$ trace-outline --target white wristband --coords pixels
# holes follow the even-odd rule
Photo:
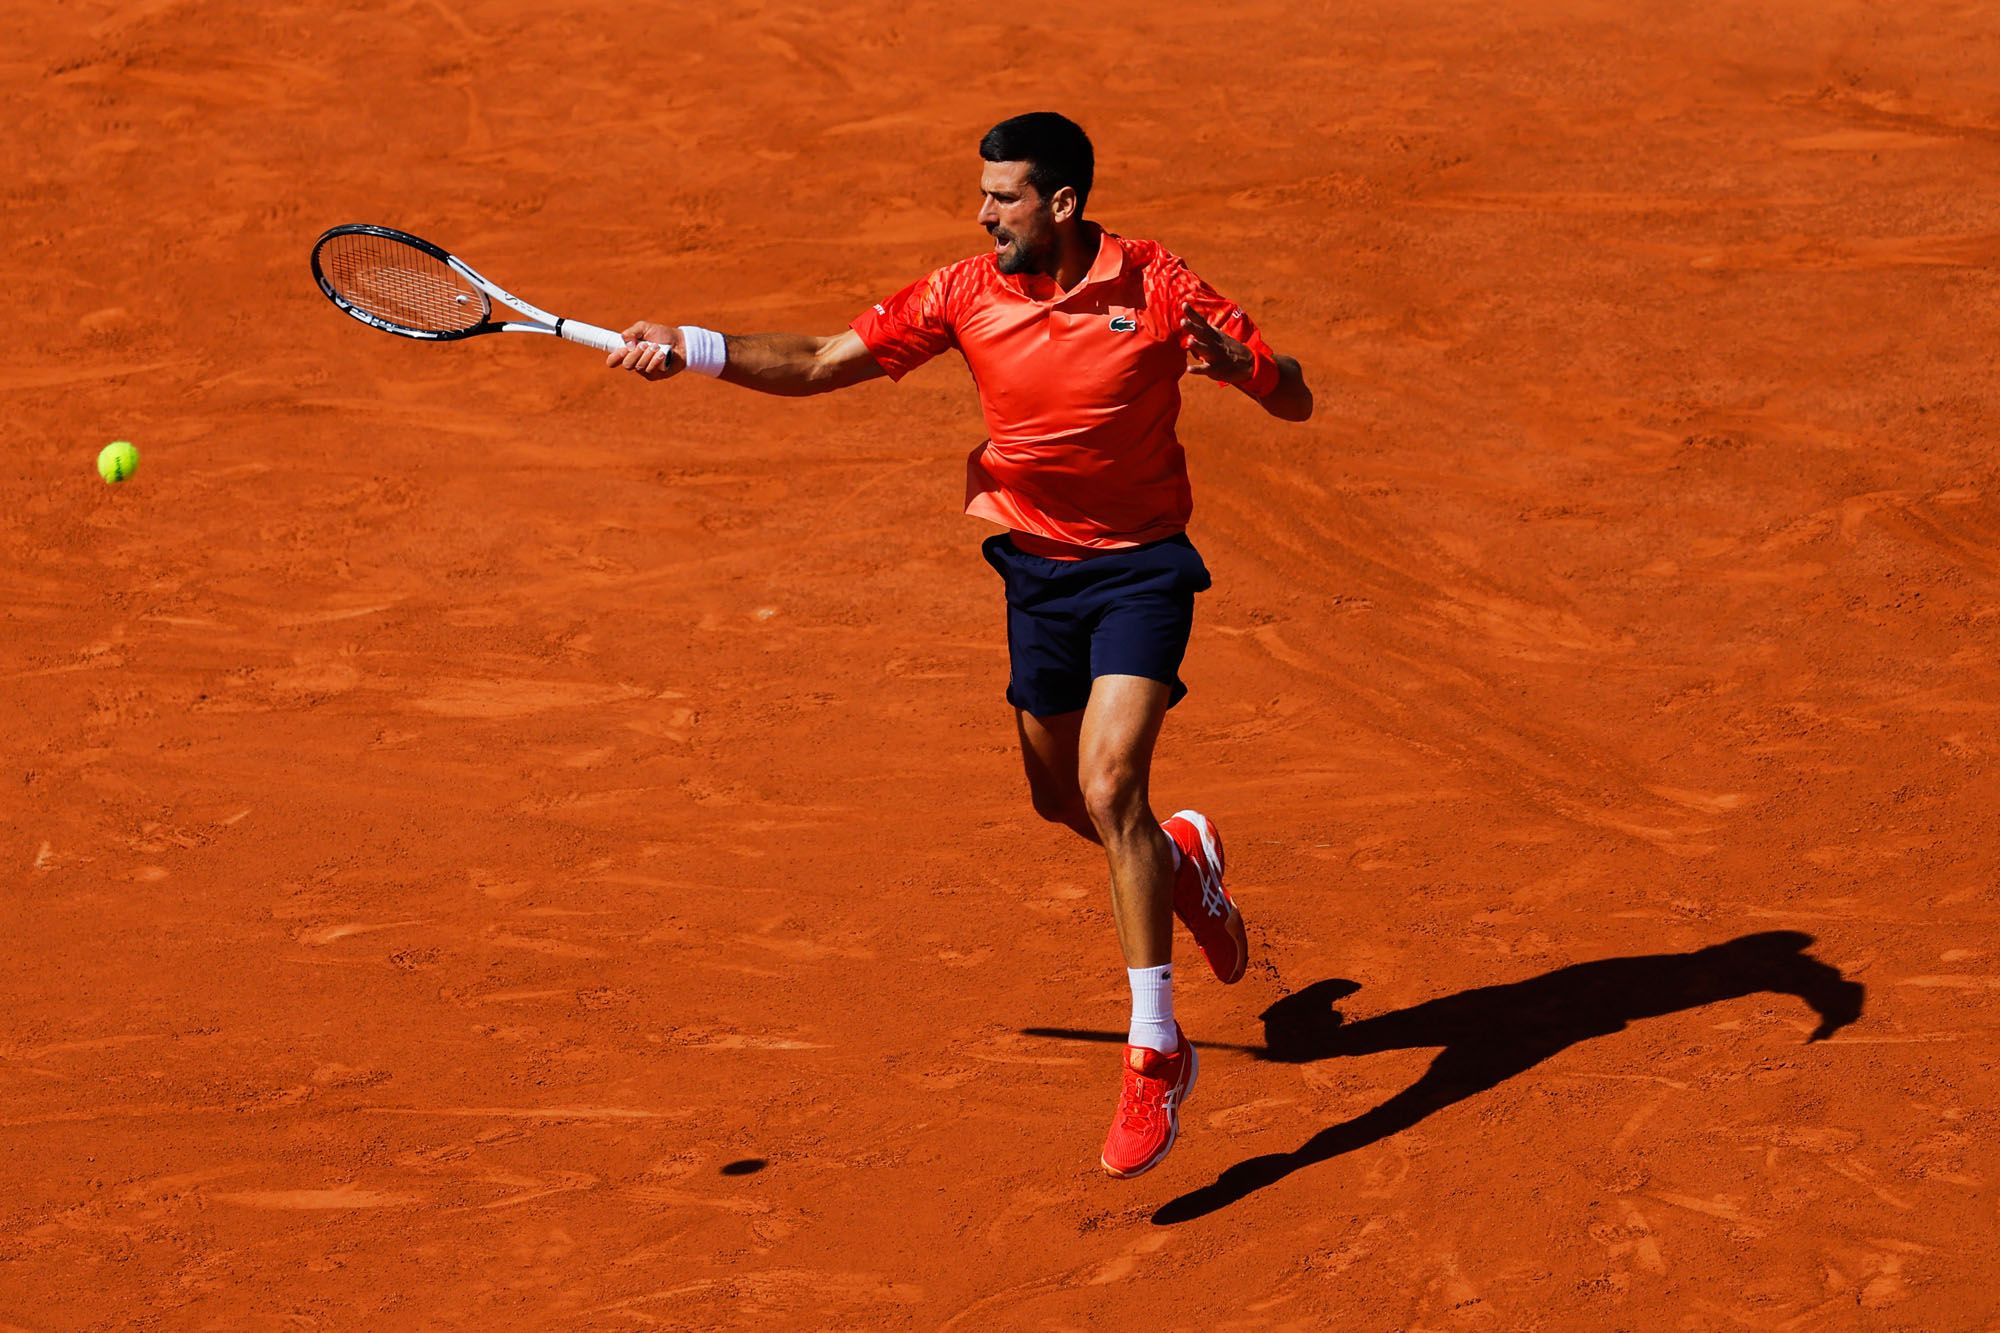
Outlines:
[[[727,360],[725,339],[721,333],[701,326],[681,326],[679,331],[682,337],[682,353],[689,370],[712,377],[720,376]]]

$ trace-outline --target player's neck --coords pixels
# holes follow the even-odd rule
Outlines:
[[[1103,230],[1094,223],[1083,222],[1068,230],[1062,240],[1054,273],[1048,274],[1064,294],[1074,290],[1091,270],[1103,241]]]

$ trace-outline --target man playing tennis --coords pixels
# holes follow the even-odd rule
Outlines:
[[[955,346],[975,376],[989,437],[968,458],[968,513],[1004,527],[982,549],[1005,584],[1011,669],[1009,690],[1034,810],[1104,848],[1109,865],[1113,911],[1133,998],[1120,1101],[1100,1159],[1112,1176],[1133,1177],[1158,1163],[1176,1141],[1179,1109],[1196,1080],[1196,1054],[1172,1016],[1171,917],[1180,918],[1224,984],[1240,980],[1248,961],[1242,916],[1223,886],[1224,850],[1212,821],[1189,809],[1156,823],[1149,800],[1150,761],[1166,713],[1187,691],[1177,676],[1191,630],[1194,595],[1210,586],[1209,573],[1184,531],[1192,506],[1183,450],[1174,433],[1184,372],[1233,385],[1281,420],[1305,421],[1314,404],[1297,361],[1273,353],[1246,315],[1155,242],[1118,237],[1083,217],[1095,164],[1085,132],[1062,115],[1043,111],[1003,120],[982,138],[979,224],[994,238],[992,250],[941,268],[863,313],[838,335],[724,334],[698,327],[636,322],[606,364],[660,381],[686,368],[766,393],[798,397],[903,374]]]

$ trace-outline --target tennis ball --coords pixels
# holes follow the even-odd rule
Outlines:
[[[132,476],[138,464],[138,451],[130,442],[121,440],[110,443],[101,450],[97,459],[97,470],[106,483],[119,483]]]

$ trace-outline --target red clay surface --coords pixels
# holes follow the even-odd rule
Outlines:
[[[441,1327],[1962,1328],[1995,1321],[1995,867],[2000,485],[1993,462],[2000,44],[1982,7],[1799,5],[1134,6],[1067,22],[933,5],[544,6],[515,1],[229,7],[153,1],[16,7],[3,52],[9,449],[0,475],[5,927],[0,942],[0,1320],[13,1327]],[[1178,249],[1309,367],[1320,415],[1288,429],[1224,390],[1188,386],[1197,537],[1215,573],[1155,782],[1161,810],[1198,803],[1224,828],[1258,962],[1233,991],[1184,969],[1182,1019],[1207,1049],[1179,1148],[1150,1176],[1120,1184],[1095,1166],[1116,1083],[1125,996],[1096,853],[1032,819],[1013,755],[997,587],[957,506],[976,403],[957,360],[812,404],[608,375],[582,350],[525,338],[428,348],[343,319],[309,285],[306,247],[329,223],[383,220],[436,237],[535,301],[604,324],[646,316],[825,332],[929,267],[977,249],[974,141],[996,117],[1047,104],[1071,111],[1099,142],[1097,217]],[[142,449],[136,480],[107,488],[91,458],[117,436]]]

